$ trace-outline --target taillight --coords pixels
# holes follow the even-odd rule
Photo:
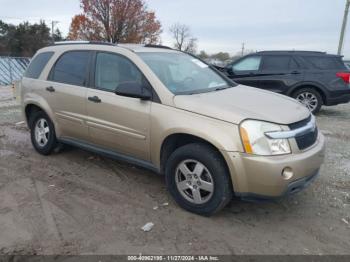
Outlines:
[[[337,77],[342,78],[345,83],[349,84],[350,82],[350,73],[346,72],[340,72],[336,74]]]

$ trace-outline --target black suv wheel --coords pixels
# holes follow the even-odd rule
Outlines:
[[[320,110],[322,106],[323,102],[321,95],[315,90],[311,88],[304,88],[297,91],[293,94],[293,98],[294,98],[305,106],[314,114],[318,113]]]
[[[225,207],[228,202],[232,199],[232,186],[230,176],[225,163],[220,154],[207,145],[201,144],[189,144],[179,148],[172,154],[167,162],[166,169],[166,183],[169,191],[179,205],[183,208],[191,212],[207,216],[212,215]]]

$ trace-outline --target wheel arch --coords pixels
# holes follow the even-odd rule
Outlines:
[[[323,104],[326,104],[327,102],[327,93],[326,88],[316,83],[310,82],[306,82],[295,86],[288,91],[287,95],[291,97],[293,96],[293,94],[302,89],[307,88],[313,89],[317,91],[321,96]]]
[[[180,132],[178,133],[174,133],[170,134],[163,139],[160,150],[160,173],[164,175],[165,167],[166,163],[172,153],[177,149],[182,146],[193,143],[199,143],[207,145],[218,153],[224,162],[229,173],[229,169],[225,158],[221,152],[218,146],[214,143],[208,140],[196,135],[186,133],[182,133]]]
[[[49,106],[45,101],[43,104],[38,102],[39,101],[26,101],[26,102],[23,107],[23,112],[25,119],[26,122],[29,128],[30,128],[30,122],[29,124],[30,116],[30,115],[34,113],[39,111],[43,111],[51,120],[55,128],[56,135],[58,134],[59,130],[57,130],[57,125],[53,116],[55,116],[54,115]]]

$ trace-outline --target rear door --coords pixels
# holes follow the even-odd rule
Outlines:
[[[116,151],[125,155],[129,155],[146,161],[150,159],[149,149],[150,141],[150,119],[151,101],[144,101],[137,98],[126,97],[115,94],[115,91],[118,85],[124,82],[137,82],[147,86],[147,81],[139,69],[126,57],[115,53],[97,52],[95,56],[92,85],[93,88],[89,89],[87,93],[87,104],[88,120],[87,122],[90,138],[93,143],[102,147]]]
[[[254,87],[259,87],[259,73],[262,57],[263,56],[257,55],[250,55],[239,60],[228,67],[227,70],[228,76],[236,82],[240,84],[246,85]]]
[[[88,130],[85,121],[87,116],[86,107],[86,96],[88,80],[90,59],[91,59],[91,51],[69,51],[64,53],[58,58],[49,75],[46,90],[49,94],[51,98],[49,101],[54,111],[55,117],[62,137],[84,140],[88,140]]]
[[[297,62],[292,55],[264,55],[262,62],[260,73],[260,79],[259,88],[275,92],[282,93],[286,93],[289,88],[299,82],[303,80],[304,76]]]

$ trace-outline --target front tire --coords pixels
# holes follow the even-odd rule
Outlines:
[[[225,163],[220,154],[210,146],[203,144],[189,144],[179,148],[173,152],[167,162],[165,171],[167,188],[177,203],[184,209],[194,213],[206,216],[211,216],[226,206],[231,201],[233,193],[231,179]]]
[[[308,108],[311,113],[315,114],[319,112],[323,104],[323,101],[321,96],[319,92],[311,88],[304,88],[295,92],[292,97]]]
[[[30,118],[29,123],[31,135],[31,141],[33,146],[37,152],[43,155],[49,155],[55,149],[57,145],[57,141],[54,126],[51,120],[47,115],[47,114],[42,111],[38,111],[33,114]]]

